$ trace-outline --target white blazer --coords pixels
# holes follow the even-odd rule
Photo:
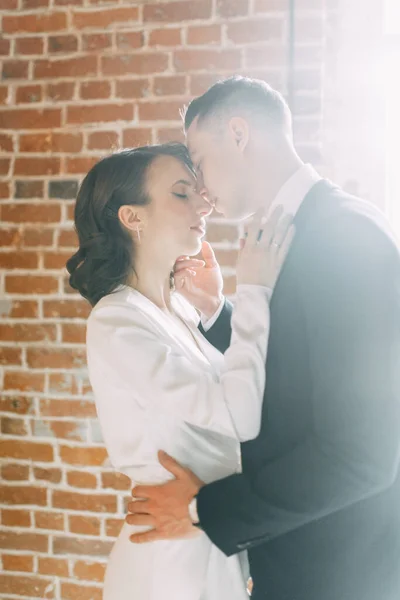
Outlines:
[[[126,286],[100,300],[89,317],[87,332],[87,351],[89,374],[94,393],[100,424],[111,461],[115,468],[129,476],[133,482],[158,483],[173,477],[158,463],[157,450],[162,449],[190,468],[206,483],[240,472],[240,442],[254,438],[259,431],[265,380],[265,365],[269,328],[269,289],[256,286],[242,286],[238,290],[232,321],[232,343],[224,356],[203,338],[197,327],[199,319],[195,310],[176,292],[173,296],[173,309],[186,321],[198,344],[184,328],[137,291]],[[248,600],[246,581],[248,573],[246,552],[227,558],[202,531],[197,537],[138,545],[131,543],[129,537],[133,530],[143,529],[125,523],[111,553],[106,572],[103,600],[161,600]]]
[[[157,450],[163,449],[184,462],[206,481],[215,480],[220,473],[220,468],[213,476],[214,468],[207,474],[191,453],[190,433],[198,441],[204,435],[208,442],[221,438],[222,448],[230,438],[238,449],[238,442],[255,438],[259,431],[265,380],[265,366],[269,329],[269,307],[270,289],[259,286],[238,286],[236,304],[233,312],[231,344],[224,357],[206,341],[198,329],[199,318],[196,312],[179,293],[173,294],[173,307],[189,326],[201,349],[197,347],[190,334],[185,332],[161,310],[138,291],[126,286],[100,300],[89,316],[87,331],[87,354],[89,374],[101,427],[112,464],[118,470],[128,475],[133,482],[165,479],[167,474],[157,463]]]

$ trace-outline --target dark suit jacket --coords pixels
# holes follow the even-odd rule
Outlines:
[[[248,548],[255,599],[282,600],[400,600],[400,257],[398,248],[384,218],[372,205],[350,196],[323,179],[315,185],[305,199],[295,219],[296,236],[271,301],[271,324],[266,371],[266,386],[261,430],[258,438],[242,445],[243,472],[205,486],[198,496],[198,510],[201,525],[213,542],[228,556]],[[219,350],[226,351],[230,338],[230,306],[227,302],[221,316],[206,336]]]

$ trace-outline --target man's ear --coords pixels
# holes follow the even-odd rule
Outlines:
[[[235,143],[240,151],[244,152],[248,144],[249,140],[249,126],[247,121],[241,117],[232,117],[229,122],[228,125],[230,131]]]

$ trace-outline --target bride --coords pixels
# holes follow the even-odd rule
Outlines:
[[[265,380],[265,366],[269,329],[269,301],[292,237],[292,229],[277,210],[265,226],[260,213],[254,218],[237,266],[237,295],[232,320],[232,337],[229,349],[223,356],[202,336],[198,328],[200,316],[174,287],[173,269],[178,257],[196,255],[201,251],[206,219],[212,209],[208,201],[196,192],[196,178],[186,147],[180,144],[166,144],[122,151],[104,159],[94,166],[84,179],[76,201],[75,224],[79,238],[79,249],[67,264],[71,283],[93,306],[87,329],[87,362],[99,419],[107,449],[114,468],[128,476],[133,483],[160,483],[172,476],[158,462],[157,451],[162,448],[207,483],[240,471],[240,442],[252,439],[258,435]],[[104,600],[246,600],[246,554],[226,557],[199,528],[193,527],[193,537],[138,545],[130,543],[129,536],[139,528],[124,524],[109,558],[104,589]],[[192,260],[190,264],[205,269],[204,262]],[[210,307],[209,316],[215,312],[215,307]]]

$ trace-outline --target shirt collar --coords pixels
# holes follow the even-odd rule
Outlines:
[[[283,205],[284,213],[292,215],[294,217],[297,213],[304,199],[313,186],[320,180],[323,179],[321,177],[310,164],[303,164],[283,185],[276,196],[269,209],[269,215],[279,205]]]

